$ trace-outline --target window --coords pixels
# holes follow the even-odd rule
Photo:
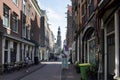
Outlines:
[[[30,4],[28,7],[28,19],[30,19],[30,11],[31,13],[30,8]]]
[[[114,15],[110,15],[112,16],[108,18],[110,19],[107,20],[105,29],[106,31],[105,30],[106,35],[105,40],[106,46],[105,47],[107,55],[107,61],[106,59],[107,66],[107,70],[108,74],[113,74],[113,73],[115,69],[115,26],[114,19]]]
[[[26,37],[26,26],[24,22],[23,24],[22,35],[25,39]]]
[[[18,0],[13,0],[13,1],[17,6],[18,4]]]
[[[12,20],[12,29],[14,32],[18,32],[18,17],[16,13],[13,13]]]
[[[5,50],[9,49],[8,48],[8,40],[5,40]]]
[[[23,0],[23,13],[27,14],[26,13],[26,0]]]
[[[95,39],[94,38],[89,40],[88,41],[88,49],[89,47],[88,51],[89,55],[88,53],[89,57],[87,58],[89,58],[89,62],[92,64],[96,64],[96,60],[95,47]]]
[[[8,63],[8,51],[4,51],[4,63]]]
[[[31,27],[27,28],[27,37],[30,41],[30,28]]]
[[[91,15],[94,11],[94,1],[92,0],[90,6],[90,13]]]
[[[10,28],[10,8],[8,6],[4,5],[3,10],[3,17],[4,15],[3,22],[3,26],[7,28]]]
[[[112,16],[112,19],[111,19],[106,27],[107,29],[107,33],[113,32],[115,29],[114,24],[113,26],[114,22],[114,18]]]

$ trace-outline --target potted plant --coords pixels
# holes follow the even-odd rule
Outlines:
[[[98,70],[96,65],[92,65],[90,66],[89,66],[86,72],[87,72],[88,80],[97,80],[97,70]]]

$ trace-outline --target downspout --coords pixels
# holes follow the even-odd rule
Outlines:
[[[104,50],[103,59],[104,67],[103,65],[104,71],[103,69],[104,73],[104,80],[107,80],[108,76],[108,68],[107,70],[108,66],[108,62],[107,64],[108,59],[107,48],[107,39],[106,35],[107,37],[106,27],[104,27]]]
[[[119,62],[120,64],[119,59],[119,18],[118,11],[116,11],[114,17],[115,15],[115,74],[114,79],[119,80],[120,80],[119,67]]]
[[[80,46],[81,50],[80,48],[80,54],[81,58],[80,62],[83,63],[82,60],[82,55],[83,57],[82,50],[82,33],[80,33]]]
[[[101,26],[100,30],[101,28],[100,33],[100,45],[99,58],[99,62],[98,75],[98,80],[104,80],[104,24],[102,19],[101,19],[100,23],[101,25]]]

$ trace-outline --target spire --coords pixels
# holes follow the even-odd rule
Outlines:
[[[60,31],[60,25],[58,28],[58,31]]]
[[[61,48],[61,34],[60,25],[58,28],[57,41],[57,46]]]
[[[61,35],[60,26],[58,28],[58,36],[60,36]]]

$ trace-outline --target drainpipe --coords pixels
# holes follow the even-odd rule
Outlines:
[[[79,35],[77,38],[77,61],[80,61],[80,58],[79,53],[80,55],[79,50],[80,52],[79,48],[80,44],[79,46]]]
[[[116,11],[114,17],[115,15],[115,74],[114,79],[119,80],[120,80],[119,74],[120,76],[119,71],[119,59],[120,61],[119,56],[119,18],[118,11]]]
[[[80,49],[81,47],[80,52],[81,60],[80,61],[82,64],[82,59],[83,55],[82,50],[82,33],[80,33]]]
[[[104,80],[107,80],[108,74],[108,72],[107,67],[108,69],[107,56],[108,56],[107,53],[107,39],[106,35],[107,37],[106,27],[104,30],[104,51],[103,58],[104,62],[103,60],[104,66],[103,65],[104,69]]]

